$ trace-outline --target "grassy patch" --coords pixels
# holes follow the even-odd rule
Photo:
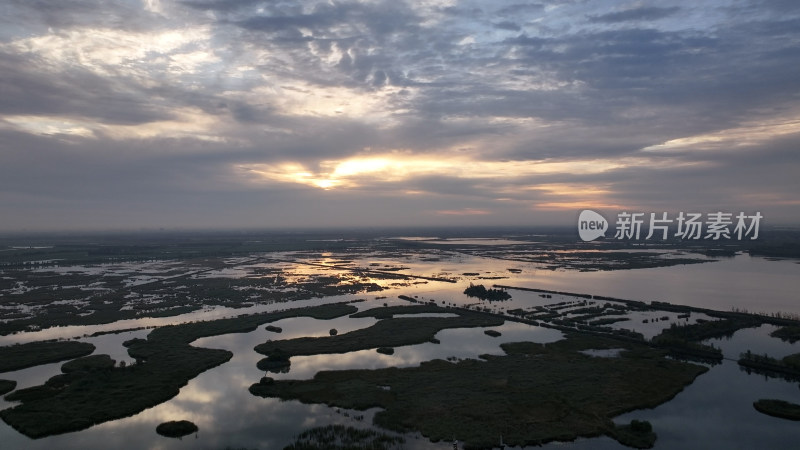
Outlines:
[[[763,414],[795,421],[800,421],[800,405],[781,400],[769,399],[761,399],[753,403],[754,408]]]
[[[659,336],[667,336],[673,338],[677,338],[689,341],[699,341],[711,338],[720,337],[730,337],[737,331],[744,328],[755,327],[759,326],[762,322],[754,317],[739,317],[712,321],[706,321],[684,326],[679,326],[672,324],[670,328],[665,329]]]
[[[499,435],[510,445],[535,445],[555,440],[571,440],[580,436],[608,435],[617,439],[625,433],[612,423],[612,417],[634,409],[653,407],[670,399],[707,368],[664,358],[664,353],[641,344],[572,334],[569,339],[545,345],[532,343],[502,344],[506,356],[482,355],[484,361],[465,360],[454,363],[438,360],[422,363],[419,367],[319,372],[312,380],[280,380],[270,384],[254,384],[249,390],[255,395],[299,400],[308,403],[325,403],[332,406],[362,410],[374,407],[384,408],[374,417],[377,425],[400,432],[419,431],[434,441],[456,438],[473,448],[485,448],[496,444]],[[581,354],[580,349],[626,348],[619,358],[594,358]]]
[[[136,339],[126,342],[129,354],[137,360],[136,364],[99,371],[76,371],[54,377],[44,384],[11,393],[23,404],[0,411],[0,418],[24,435],[34,438],[84,429],[96,424],[132,415],[174,397],[188,381],[204,371],[228,361],[232,356],[231,351],[193,347],[190,343],[202,337],[253,331],[262,324],[290,317],[308,316],[321,319],[330,319],[358,311],[353,305],[332,304],[313,307],[203,322],[197,322],[158,328],[151,332],[146,339]]]
[[[416,314],[433,313],[452,312],[451,310],[440,307],[434,304],[415,304],[417,305],[399,306],[391,306],[375,308],[359,312],[350,316],[350,317],[357,318],[372,317],[378,319],[386,319],[391,318],[395,315],[400,314]]]
[[[402,437],[389,435],[368,429],[361,429],[339,425],[328,425],[328,426],[312,428],[303,432],[296,438],[295,442],[284,448],[284,450],[359,450],[363,449],[374,450],[385,450],[400,449],[405,441]]]
[[[800,340],[800,326],[784,326],[773,331],[770,336],[774,337],[779,338],[784,341],[787,341],[791,343],[795,343],[796,341]]]
[[[588,323],[593,326],[602,326],[630,320],[630,318],[626,317],[609,317],[595,320]]]
[[[95,349],[94,344],[72,341],[42,341],[23,344],[18,344],[0,347],[0,372],[6,372],[18,370],[44,364],[53,363],[91,354]]]
[[[116,362],[107,355],[103,354],[101,355],[92,355],[75,359],[62,365],[61,370],[64,374],[82,371],[84,372],[95,371],[109,371],[114,368]]]
[[[17,382],[12,380],[0,380],[0,396],[4,395],[12,391],[16,388]]]

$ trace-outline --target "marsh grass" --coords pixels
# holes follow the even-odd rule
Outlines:
[[[108,355],[102,354],[100,355],[92,355],[79,358],[68,362],[62,365],[61,370],[64,374],[83,371],[83,372],[98,371],[109,371],[114,368],[116,361],[111,358]]]
[[[24,435],[35,438],[84,429],[96,424],[132,415],[174,397],[188,381],[204,371],[228,361],[232,356],[231,351],[193,347],[189,344],[199,338],[231,333],[240,333],[252,331],[262,324],[290,317],[308,316],[320,319],[329,319],[357,312],[357,307],[343,304],[326,305],[227,319],[167,326],[153,330],[146,339],[136,339],[125,342],[129,353],[137,362],[125,367],[113,367],[109,370],[74,371],[53,377],[43,385],[16,391],[9,395],[23,404],[0,411],[0,418]]]
[[[401,449],[405,439],[399,436],[393,436],[368,429],[361,429],[339,425],[328,425],[307,430],[298,435],[294,442],[283,450],[388,450]]]
[[[95,350],[95,346],[89,343],[73,341],[41,341],[0,347],[0,372],[6,372],[19,370],[39,365],[57,362],[71,359],[91,354]]]
[[[796,381],[800,380],[800,353],[792,354],[779,359],[774,358],[767,355],[762,355],[754,354],[750,350],[741,354],[738,363],[748,373],[753,372],[775,378],[782,378],[791,381]]]
[[[482,360],[463,360],[456,363],[437,360],[422,363],[419,367],[318,372],[312,380],[280,380],[268,385],[255,383],[249,390],[255,395],[299,400],[306,403],[324,403],[330,406],[363,410],[374,407],[384,409],[375,415],[374,424],[397,432],[419,431],[434,441],[449,440],[454,436],[465,443],[465,447],[484,448],[494,446],[500,434],[508,445],[536,445],[555,440],[566,441],[582,436],[606,435],[628,442],[610,418],[628,411],[656,406],[672,398],[708,368],[664,358],[664,352],[631,342],[572,334],[568,339],[545,345],[526,342],[502,344],[506,356],[481,355]],[[591,358],[578,351],[599,348],[626,348],[619,358]]]
[[[753,403],[754,408],[761,413],[775,417],[796,421],[800,421],[800,405],[781,400],[771,399],[761,399]]]
[[[0,378],[0,396],[4,395],[12,391],[16,388],[17,382],[12,380],[1,380]]]
[[[800,326],[784,326],[773,331],[769,336],[775,337],[793,344],[800,339]]]

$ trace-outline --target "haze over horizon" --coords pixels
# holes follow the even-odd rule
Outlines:
[[[765,225],[800,224],[800,3],[792,0],[679,1],[568,1],[550,2],[429,0],[395,1],[124,0],[112,3],[95,0],[6,0],[0,7],[0,231],[360,227],[530,225],[570,225],[580,210],[648,212],[762,212]]]

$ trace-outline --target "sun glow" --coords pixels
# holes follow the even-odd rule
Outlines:
[[[640,166],[652,167],[655,163],[647,158],[623,158],[611,160],[551,161],[483,161],[448,154],[435,158],[425,155],[399,152],[367,157],[356,157],[340,160],[328,160],[317,163],[316,168],[295,162],[241,165],[236,166],[237,170],[249,174],[248,179],[251,183],[294,183],[328,190],[333,189],[360,188],[387,183],[400,183],[414,178],[435,177],[498,181],[520,179],[542,175],[563,174],[577,175],[602,173],[619,169]],[[607,189],[597,187],[587,188],[579,184],[534,184],[517,189],[537,189],[553,195],[567,196],[600,197],[608,193]],[[410,189],[415,193],[422,193],[417,189]]]
[[[244,175],[243,180],[252,186],[282,184],[302,185],[326,191],[356,189],[403,193],[410,196],[427,195],[437,191],[424,188],[431,180],[448,179],[445,183],[463,180],[490,196],[508,201],[517,201],[540,210],[564,210],[580,208],[596,208],[619,209],[624,207],[615,198],[614,183],[588,184],[577,181],[569,183],[552,183],[553,175],[570,176],[593,175],[640,167],[670,167],[699,164],[695,162],[688,163],[668,157],[638,157],[566,161],[562,160],[522,161],[489,161],[473,159],[459,152],[445,152],[435,157],[403,151],[396,152],[334,160],[326,160],[313,164],[295,162],[251,164],[234,166],[238,173]],[[435,214],[447,216],[478,216],[488,214],[487,209],[441,209]]]

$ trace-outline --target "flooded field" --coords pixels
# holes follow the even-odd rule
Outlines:
[[[541,236],[442,238],[424,236],[353,241],[311,239],[305,244],[322,248],[272,251],[257,248],[238,255],[85,262],[43,256],[41,260],[0,265],[0,347],[53,339],[77,340],[95,345],[94,355],[109,355],[116,363],[115,373],[154,364],[133,351],[156,329],[175,329],[198,322],[250,320],[254,325],[231,332],[200,332],[187,343],[193,349],[219,349],[230,355],[189,377],[176,394],[122,418],[102,419],[66,432],[30,437],[11,426],[21,419],[11,416],[0,424],[0,439],[12,448],[284,448],[306,429],[335,424],[378,431],[404,438],[403,449],[453,448],[449,442],[432,440],[429,428],[392,430],[372,424],[381,408],[346,408],[333,401],[303,401],[259,396],[250,392],[267,378],[281,387],[296,382],[313,383],[320,372],[425,368],[427,362],[442,360],[454,365],[505,361],[513,343],[528,342],[548,349],[581,332],[604,344],[579,350],[569,364],[606,364],[615,360],[633,361],[630,352],[644,352],[648,346],[700,365],[704,372],[668,400],[647,408],[613,415],[613,424],[622,425],[634,420],[648,420],[658,437],[654,448],[683,448],[784,447],[800,438],[794,423],[756,412],[751,403],[765,397],[800,402],[796,381],[744,371],[736,361],[746,351],[779,359],[800,352],[798,345],[769,335],[800,314],[800,266],[792,259],[769,259],[741,253],[719,259],[691,249],[577,249],[556,245]],[[292,348],[309,338],[342,343],[344,351],[293,353],[285,368],[265,371],[258,368],[266,354],[253,350],[262,345]],[[0,373],[0,379],[16,382],[15,392],[30,392],[62,372],[63,360]],[[363,343],[347,339],[391,323],[436,324],[430,337],[400,339],[397,334]],[[601,431],[602,436],[546,445],[580,448],[625,448],[613,431]],[[160,423],[179,419],[192,421],[200,431],[179,440],[160,436],[154,431]],[[286,315],[290,311],[336,304],[349,305],[353,312],[325,318]],[[675,327],[705,331],[713,322],[731,323],[731,332],[683,337],[676,347]],[[470,285],[507,293],[502,300],[464,295]],[[0,411],[15,408],[37,398],[18,400],[0,398]],[[454,325],[478,313],[488,324]],[[408,313],[370,314],[395,307],[408,308]],[[57,246],[38,246],[24,251],[54,252]],[[738,312],[764,313],[746,321]],[[384,348],[380,343],[389,338],[389,342],[409,342]],[[520,433],[503,431],[507,443]],[[23,251],[9,247],[5,253]]]

